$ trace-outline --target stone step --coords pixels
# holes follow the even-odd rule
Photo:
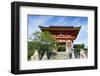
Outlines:
[[[57,52],[56,55],[51,57],[51,59],[54,59],[52,60],[57,59],[67,59],[67,53],[65,52]]]

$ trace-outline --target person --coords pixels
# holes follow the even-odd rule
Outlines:
[[[71,49],[67,52],[69,52],[69,57],[71,60],[72,56],[72,50]]]

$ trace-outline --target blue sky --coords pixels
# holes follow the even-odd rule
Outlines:
[[[32,33],[36,31],[40,31],[39,26],[38,28],[39,25],[44,26],[55,26],[53,25],[58,26],[75,26],[73,27],[81,26],[81,29],[78,35],[76,41],[75,39],[74,44],[84,43],[87,47],[88,45],[88,17],[84,17],[72,16],[50,16],[36,15],[28,15],[28,38],[32,36]]]

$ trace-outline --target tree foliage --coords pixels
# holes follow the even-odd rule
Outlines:
[[[74,44],[73,47],[73,49],[74,47],[76,52],[80,52],[80,49],[84,49],[85,45],[83,44]]]
[[[74,43],[73,48],[84,48],[86,46],[83,44],[75,44]]]
[[[28,42],[28,61],[34,53],[34,45],[33,47],[34,43],[32,42]]]
[[[31,39],[30,37],[31,41],[32,44],[27,47],[30,49],[28,49],[29,53],[28,52],[29,56],[33,54],[29,54],[32,53],[34,52],[32,52],[33,50],[37,50],[39,54],[40,58],[41,59],[46,52],[48,56],[49,51],[50,52],[52,52],[52,49],[55,48],[56,48],[56,39],[50,34],[52,33],[46,32],[35,32],[34,31],[33,36]],[[31,52],[29,51],[30,50],[31,50]]]

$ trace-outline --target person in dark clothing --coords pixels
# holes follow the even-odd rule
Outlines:
[[[69,50],[69,57],[71,60],[72,56],[72,50]]]

